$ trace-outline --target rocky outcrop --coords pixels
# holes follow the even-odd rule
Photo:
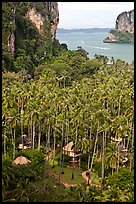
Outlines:
[[[38,30],[40,34],[44,34],[44,24],[46,24],[46,22],[50,22],[50,29],[52,41],[54,40],[56,36],[56,32],[59,21],[59,17],[58,4],[57,2],[44,2],[45,10],[47,9],[49,13],[49,15],[44,16],[33,7],[34,8],[29,8],[29,10],[27,12],[26,17],[28,17],[36,27]]]
[[[8,40],[8,51],[12,53],[14,56],[15,48],[15,35],[14,31],[12,31],[9,33]],[[15,27],[15,18],[13,18],[11,22],[10,22],[13,27]],[[17,8],[13,7],[13,13],[15,16],[16,9]]]
[[[13,32],[9,34],[11,35],[8,36],[8,51],[12,53],[13,54],[14,54],[15,48],[15,36]]]
[[[115,25],[116,30],[123,32],[128,31],[126,32],[134,33],[134,10],[132,10],[130,11],[121,13],[117,18],[116,23],[116,27]]]
[[[56,37],[56,34],[57,28],[59,21],[59,16],[58,3],[56,2],[51,2],[51,11],[50,9],[51,15],[51,33],[52,39],[53,41]]]
[[[43,18],[41,14],[36,11],[35,8],[30,8],[27,13],[26,16],[26,17],[30,18],[30,19],[34,25],[35,25],[39,32],[41,33],[41,31],[43,31],[44,18]]]
[[[56,38],[56,32],[59,21],[59,17],[58,2],[2,2],[2,56],[3,70],[8,69],[20,71],[21,70],[27,70],[27,72],[33,76],[35,67],[42,63],[44,59],[45,60],[51,59],[54,54],[55,56],[55,52],[57,45],[59,48],[59,43]]]
[[[119,14],[116,20],[115,28],[114,30],[110,30],[108,34],[108,37],[105,38],[103,42],[108,43],[125,42],[129,43],[130,42],[134,42],[134,10],[131,10],[131,11],[120,13],[122,14]]]
[[[31,31],[35,29],[35,37],[36,41],[38,39],[43,42],[44,41],[46,45],[50,43],[51,45],[50,40],[53,42],[55,40],[56,36],[56,32],[59,21],[59,16],[58,3],[56,2],[18,2],[16,3],[12,2],[14,3],[5,3],[5,9],[7,5],[12,12],[13,9],[13,17],[11,17],[11,21],[8,22],[8,15],[7,18],[7,24],[9,28],[7,31],[7,27],[5,31],[3,30],[6,34],[6,32],[9,33],[7,37],[7,51],[11,52],[13,55],[15,51],[16,53],[16,48],[20,46],[18,43],[20,44],[25,38],[26,41],[27,37],[28,36],[32,34],[30,33],[27,34],[27,32],[29,24],[31,28]],[[11,30],[11,24],[14,28],[14,32],[12,31]],[[32,24],[32,25],[30,25],[30,21]],[[33,28],[31,26],[33,25]],[[39,32],[39,37],[38,35]]]

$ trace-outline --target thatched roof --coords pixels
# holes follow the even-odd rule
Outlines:
[[[73,148],[72,148],[74,144],[73,141],[67,144],[67,145],[63,147],[63,150],[68,151],[72,151],[73,153]]]
[[[21,165],[30,163],[31,161],[27,159],[27,158],[23,156],[20,156],[16,158],[12,163],[13,165],[16,164],[18,165],[19,163]]]
[[[68,156],[74,157],[75,156],[76,157],[80,155],[81,154],[76,154],[73,149],[74,147],[74,143],[72,142],[74,141],[70,142],[65,146],[63,148],[64,153],[70,155]],[[74,156],[74,154],[75,154],[75,155]]]

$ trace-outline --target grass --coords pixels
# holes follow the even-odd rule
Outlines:
[[[80,184],[84,182],[85,182],[85,179],[81,176],[83,175],[79,175],[78,168],[79,167],[75,167],[74,170],[74,179],[71,179],[72,175],[72,168],[68,167],[63,168],[64,172],[64,174],[61,174],[62,168],[61,170],[60,166],[56,165],[54,168],[50,167],[49,166],[49,171],[50,171],[56,174],[56,175],[60,175],[60,179],[61,177],[66,183],[71,184]]]

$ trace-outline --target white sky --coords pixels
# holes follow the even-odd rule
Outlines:
[[[125,11],[129,11],[133,9],[134,9],[134,2],[58,2],[59,14],[59,23],[58,27],[61,28],[92,28],[97,27],[102,28],[106,27],[110,28],[114,28],[116,19],[119,14]]]

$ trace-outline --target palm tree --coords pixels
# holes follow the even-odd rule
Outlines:
[[[101,183],[101,187],[103,182],[104,176],[104,167],[105,153],[105,141],[106,133],[108,132],[104,131],[103,132],[103,138],[102,145],[103,143],[102,148],[102,170]]]
[[[113,173],[113,169],[117,169],[117,162],[118,158],[117,153],[117,147],[115,143],[113,142],[111,142],[111,144],[110,142],[106,148],[105,157],[105,165],[106,167],[110,167],[112,170],[112,175]]]
[[[92,127],[92,123],[91,121],[91,126],[89,130],[89,139],[91,142],[91,135]],[[90,167],[90,161],[91,157],[90,153],[89,153],[88,158],[88,171]],[[89,151],[90,152],[90,146],[88,149],[88,153]]]
[[[41,125],[39,120],[38,125],[38,150],[40,150],[41,138]]]
[[[75,156],[77,148],[77,144],[78,130],[78,126],[76,126],[75,142],[74,140],[73,144],[74,142],[74,148],[73,149],[74,153],[73,162],[72,175],[72,177],[70,178],[74,179],[74,175],[75,161]]]
[[[97,123],[97,129],[95,142],[94,147],[93,153],[92,157],[91,164],[89,171],[88,182],[89,185],[90,181],[89,183],[90,180],[90,171],[91,173],[93,163],[95,151],[96,150],[96,146],[98,139],[99,125],[99,120]]]
[[[64,157],[63,148],[64,134],[64,122],[62,122],[62,131],[61,144],[61,150],[60,163],[60,167],[62,167],[62,169],[61,174],[64,174],[64,168],[63,170],[64,161]]]
[[[131,172],[132,166],[132,156],[134,152],[134,130],[133,123],[131,129],[132,137],[131,142],[132,140],[131,144],[130,153],[130,164],[129,169]]]
[[[15,152],[16,146],[15,148],[16,144],[15,146],[16,142],[16,131],[17,121],[19,121],[19,118],[17,113],[15,112],[18,110],[13,109],[15,110],[12,110],[14,114],[14,117],[13,115],[11,122],[10,120],[11,126],[12,129],[13,127],[13,161],[15,158]]]

